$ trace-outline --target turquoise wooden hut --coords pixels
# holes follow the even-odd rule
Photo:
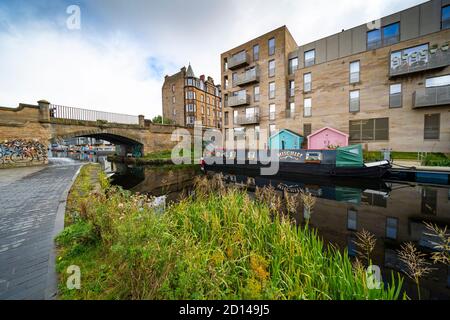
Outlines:
[[[273,135],[269,139],[269,149],[287,150],[300,149],[304,138],[300,135],[292,131],[287,129],[283,129]]]

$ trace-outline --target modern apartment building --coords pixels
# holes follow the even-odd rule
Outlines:
[[[222,124],[222,119],[221,90],[220,85],[215,85],[213,78],[202,75],[198,78],[195,75],[190,64],[187,69],[185,67],[181,68],[179,72],[171,76],[166,75],[162,90],[163,119],[169,119],[172,123],[183,126],[193,126],[196,121],[201,121],[203,126],[209,128],[221,128]]]
[[[361,143],[370,150],[389,148],[398,151],[450,152],[450,0],[433,0],[408,9],[298,47],[285,26],[221,54],[224,108],[224,131],[234,128],[235,140],[250,128],[257,131],[263,128],[272,132],[283,129],[288,129],[306,137],[311,133],[324,127],[332,127],[350,135],[350,143]]]

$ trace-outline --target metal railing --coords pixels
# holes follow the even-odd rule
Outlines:
[[[430,51],[425,51],[419,52],[415,55],[411,54],[401,58],[399,57],[390,58],[390,72],[389,74],[391,77],[401,75],[438,68],[445,67],[450,65],[450,52],[448,49],[444,51],[435,49],[437,50],[433,53],[428,52]]]
[[[249,64],[250,58],[246,51],[243,51],[239,53],[232,56],[228,61],[228,69],[232,70],[240,67],[244,65],[248,65]]]
[[[250,104],[250,96],[247,94],[239,94],[241,95],[231,96],[228,99],[227,107],[231,107]]]
[[[414,108],[424,107],[431,106],[437,106],[441,105],[450,104],[450,86],[443,86],[439,87],[434,87],[421,89],[414,92],[413,97]]]
[[[139,124],[139,117],[137,116],[115,113],[106,112],[79,108],[70,107],[52,104],[49,109],[50,111],[50,117],[56,119],[62,119],[84,121],[99,121],[97,120],[106,121],[111,123],[128,124]]]
[[[241,86],[247,84],[253,83],[255,82],[259,82],[259,72],[258,68],[255,67],[254,69],[248,70],[242,74],[238,75],[234,83],[237,86]]]

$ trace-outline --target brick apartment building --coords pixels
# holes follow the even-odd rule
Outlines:
[[[190,64],[187,69],[184,67],[177,73],[171,76],[166,75],[162,90],[163,117],[165,120],[169,119],[172,123],[183,126],[193,126],[195,121],[201,121],[204,127],[213,128],[221,128],[222,124],[222,116],[221,93],[220,85],[215,85],[213,78],[202,75],[197,79]]]
[[[234,140],[240,139],[245,131],[255,130],[255,137],[259,138],[258,131],[264,128],[273,134],[282,129],[288,129],[306,137],[311,133],[324,127],[332,127],[350,135],[350,143],[363,143],[370,151],[388,147],[396,151],[450,152],[450,0],[432,0],[382,18],[304,45],[298,46],[285,25],[226,52],[221,55],[221,62],[224,108],[224,132],[227,136],[233,128]]]

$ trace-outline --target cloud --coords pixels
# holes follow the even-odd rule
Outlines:
[[[175,73],[183,66],[191,63],[197,75],[204,74],[213,76],[216,83],[220,82],[220,54],[225,51],[282,25],[287,25],[298,44],[304,44],[425,1],[419,0],[374,0],[370,1],[350,0],[331,1],[325,0],[306,1],[290,0],[240,0],[218,1],[197,0],[145,1],[101,0],[77,1],[81,8],[82,30],[70,31],[65,28],[66,8],[73,2],[66,0],[29,2],[19,1],[3,1],[0,7],[0,105],[15,106],[20,102],[34,103],[40,99],[46,99],[53,103],[135,115],[140,114],[150,117],[161,113],[161,88],[165,74]]]

